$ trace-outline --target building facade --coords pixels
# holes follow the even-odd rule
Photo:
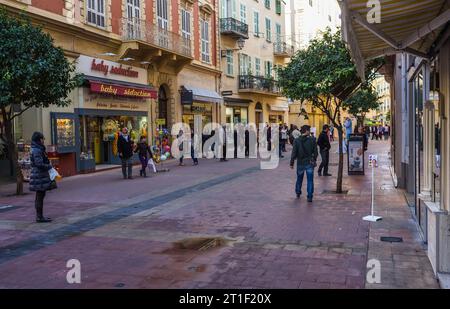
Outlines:
[[[72,104],[64,108],[53,107],[32,109],[23,114],[16,125],[15,136],[27,144],[33,131],[42,131],[50,144],[57,146],[63,176],[94,170],[100,165],[117,164],[114,146],[115,133],[125,126],[131,130],[133,137],[148,136],[154,142],[162,130],[182,121],[192,126],[194,115],[201,115],[204,122],[219,121],[222,99],[219,93],[221,72],[219,52],[219,2],[215,0],[93,0],[0,0],[0,5],[15,17],[24,11],[35,25],[39,25],[52,36],[55,45],[63,49],[68,60],[76,63],[77,72],[84,75],[84,84],[71,93]],[[189,93],[188,100],[181,100],[185,93]]]
[[[336,0],[286,0],[286,12],[285,16],[286,24],[286,40],[289,45],[294,47],[294,51],[307,48],[311,40],[315,38],[328,27],[333,31],[337,30],[341,23],[340,16],[340,9]],[[306,102],[303,105],[298,102],[292,102],[289,106],[289,115],[290,123],[299,127],[304,124],[308,124],[320,133],[323,125],[329,123],[327,116],[319,110],[313,107],[310,103]],[[307,119],[298,115],[302,108],[305,109],[308,115]]]
[[[381,75],[382,74],[377,74],[372,84],[379,98],[379,107],[375,110],[369,112],[366,116],[367,120],[372,120],[376,122],[379,122],[384,125],[389,124],[390,120],[391,107],[391,103],[390,84],[386,81],[385,76]]]
[[[377,57],[385,57],[386,63],[382,72],[390,85],[392,129],[391,154],[391,169],[395,185],[405,190],[405,196],[411,209],[412,215],[418,224],[423,241],[427,248],[428,257],[436,274],[443,286],[448,286],[450,270],[450,140],[450,62],[450,2],[443,0],[404,2],[397,7],[381,6],[381,22],[369,27],[358,15],[363,16],[367,14],[368,8],[362,8],[358,0],[344,0],[340,2],[343,12],[343,39],[347,42],[359,72],[363,76],[365,60]],[[375,37],[374,32],[383,34]]]
[[[232,124],[241,123],[245,124],[254,123],[258,128],[260,124],[269,123],[288,123],[288,106],[287,99],[281,96],[280,89],[277,84],[276,67],[285,64],[287,59],[293,54],[293,50],[286,42],[284,21],[285,4],[280,0],[266,0],[262,1],[248,0],[222,0],[220,11],[220,32],[221,44],[220,53],[222,73],[221,86],[221,92],[224,101],[221,114],[221,123],[228,123]]]

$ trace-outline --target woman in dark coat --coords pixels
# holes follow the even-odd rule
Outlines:
[[[52,167],[48,158],[44,144],[44,137],[42,133],[38,132],[34,132],[32,136],[31,151],[31,166],[32,168],[30,178],[30,191],[35,191],[36,193],[35,203],[36,213],[36,222],[40,223],[47,222],[51,222],[52,220],[43,216],[43,202],[47,191],[52,189],[52,182],[50,178],[49,171]]]

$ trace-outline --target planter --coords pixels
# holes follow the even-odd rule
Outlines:
[[[80,163],[80,169],[79,167],[80,173],[87,173],[94,172],[96,164],[95,163],[95,159],[84,159],[79,161]]]

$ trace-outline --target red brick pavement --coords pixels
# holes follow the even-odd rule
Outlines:
[[[344,186],[351,191],[346,195],[323,194],[323,190],[334,190],[335,177],[315,179],[316,191],[314,202],[309,205],[304,197],[297,201],[293,192],[295,173],[290,170],[286,158],[276,170],[257,170],[257,160],[233,160],[223,163],[211,160],[201,160],[199,166],[171,167],[171,171],[146,179],[122,180],[118,170],[68,178],[61,182],[60,188],[47,196],[45,212],[56,219],[54,223],[43,225],[33,223],[34,212],[31,194],[20,197],[2,196],[0,204],[10,204],[21,207],[0,213],[0,251],[13,257],[5,260],[0,257],[0,288],[43,288],[365,288],[367,253],[377,252],[369,248],[369,224],[361,220],[370,210],[370,179],[366,176],[344,176]],[[199,237],[224,238],[225,242],[218,247],[202,251],[182,248],[176,245],[180,241]],[[55,233],[58,228],[67,229],[78,222],[89,222],[91,217],[96,226],[78,234],[70,234],[51,241],[43,236]],[[66,262],[73,257],[81,261],[82,284],[68,284],[66,280]],[[385,167],[377,178],[377,201],[388,201],[391,194],[400,202],[395,189],[387,195],[380,187],[390,181],[388,171]],[[159,196],[175,194],[195,184],[199,184],[180,198],[167,199],[154,207],[146,206],[145,202]],[[120,216],[110,211],[129,207],[141,202],[145,210]],[[370,151],[386,155],[388,144],[381,142],[370,144]],[[208,182],[224,175],[236,175],[232,180],[208,187]],[[38,248],[29,245],[29,239],[48,243]],[[407,237],[413,230],[402,233],[414,245],[418,245],[419,239]],[[429,267],[421,257],[420,269],[429,274]],[[408,220],[404,212],[398,219],[398,224]],[[423,281],[425,287],[434,287],[435,282]],[[336,176],[336,167],[334,163],[330,171]],[[333,152],[331,162],[335,163],[338,159]],[[4,193],[12,187],[0,189]],[[417,255],[423,257],[422,248]]]

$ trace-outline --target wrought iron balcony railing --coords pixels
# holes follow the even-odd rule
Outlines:
[[[274,55],[279,56],[283,56],[290,57],[294,55],[294,47],[290,45],[285,42],[279,41],[276,42],[272,44],[274,44]]]
[[[147,21],[135,18],[123,18],[121,26],[121,33],[122,39],[126,41],[131,40],[140,40],[176,53],[191,57],[192,55],[190,38],[186,38],[176,33],[169,31]]]
[[[277,81],[272,79],[266,78],[260,76],[244,75],[239,75],[239,90],[244,90],[252,92],[264,92],[278,95],[281,93],[280,88]]]
[[[221,18],[220,21],[220,28],[221,34],[227,34],[248,39],[248,25],[236,19],[229,17],[227,18]]]

